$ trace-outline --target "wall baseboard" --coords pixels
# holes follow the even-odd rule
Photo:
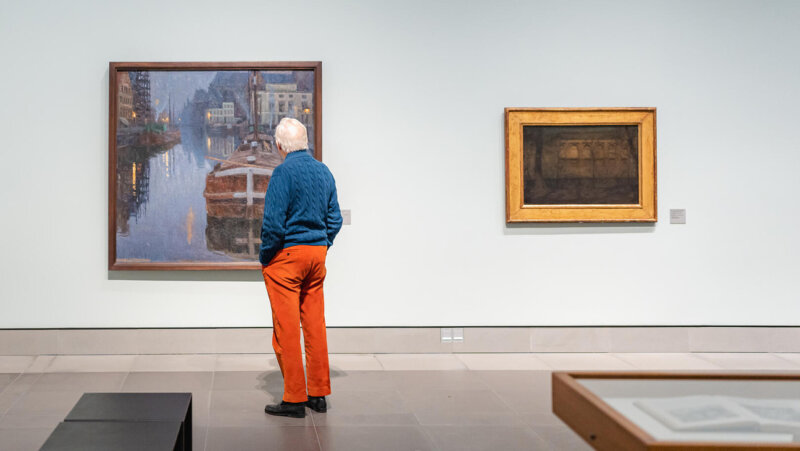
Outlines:
[[[439,328],[328,328],[329,353],[465,353],[486,352],[509,353],[540,352],[636,352],[640,353],[731,352],[800,352],[800,327],[465,327],[463,342],[442,343]],[[272,353],[271,328],[222,328],[168,329],[0,329],[0,355],[76,355],[99,354],[213,354]]]

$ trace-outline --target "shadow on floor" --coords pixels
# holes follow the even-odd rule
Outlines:
[[[270,394],[276,400],[281,400],[284,392],[282,373],[278,370],[276,371],[265,372],[258,375],[259,384],[257,388],[262,391]],[[347,376],[347,372],[336,368],[330,368],[330,375],[331,379]]]

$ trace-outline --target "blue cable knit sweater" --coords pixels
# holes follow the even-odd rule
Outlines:
[[[331,246],[342,225],[342,219],[338,203],[335,181],[327,166],[313,158],[308,151],[290,151],[283,163],[274,170],[267,188],[261,235],[262,243],[260,248],[259,261],[266,266],[281,249],[299,245],[324,245]]]

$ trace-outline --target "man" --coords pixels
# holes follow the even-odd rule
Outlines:
[[[305,405],[318,412],[327,411],[325,396],[331,393],[324,312],[323,285],[326,273],[325,262],[326,254],[342,224],[334,178],[326,166],[312,157],[309,152],[306,128],[297,119],[283,118],[275,130],[275,143],[285,161],[274,170],[267,188],[261,236],[260,260],[272,311],[273,323],[273,346],[284,380],[283,402],[265,407],[266,414],[301,418],[305,417]],[[304,372],[300,342],[300,328],[301,322],[305,345],[308,384]]]

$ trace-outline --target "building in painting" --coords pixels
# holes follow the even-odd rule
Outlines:
[[[297,83],[266,83],[263,90],[258,91],[257,103],[260,121],[261,125],[268,124],[272,129],[283,117],[291,117],[303,122],[308,128],[313,122],[313,97],[311,92],[298,91]]]
[[[545,151],[542,158],[542,172],[545,177],[550,179],[571,178],[613,179],[622,178],[633,178],[637,176],[637,161],[634,154],[636,150],[631,148],[626,140],[614,139],[565,139]]]
[[[206,116],[208,124],[231,124],[235,123],[234,106],[234,102],[223,102],[221,108],[211,108],[207,110],[207,114]]]
[[[133,115],[133,95],[129,73],[123,71],[119,73],[119,78],[117,98],[118,116],[120,123],[126,126],[130,125],[132,123]]]

